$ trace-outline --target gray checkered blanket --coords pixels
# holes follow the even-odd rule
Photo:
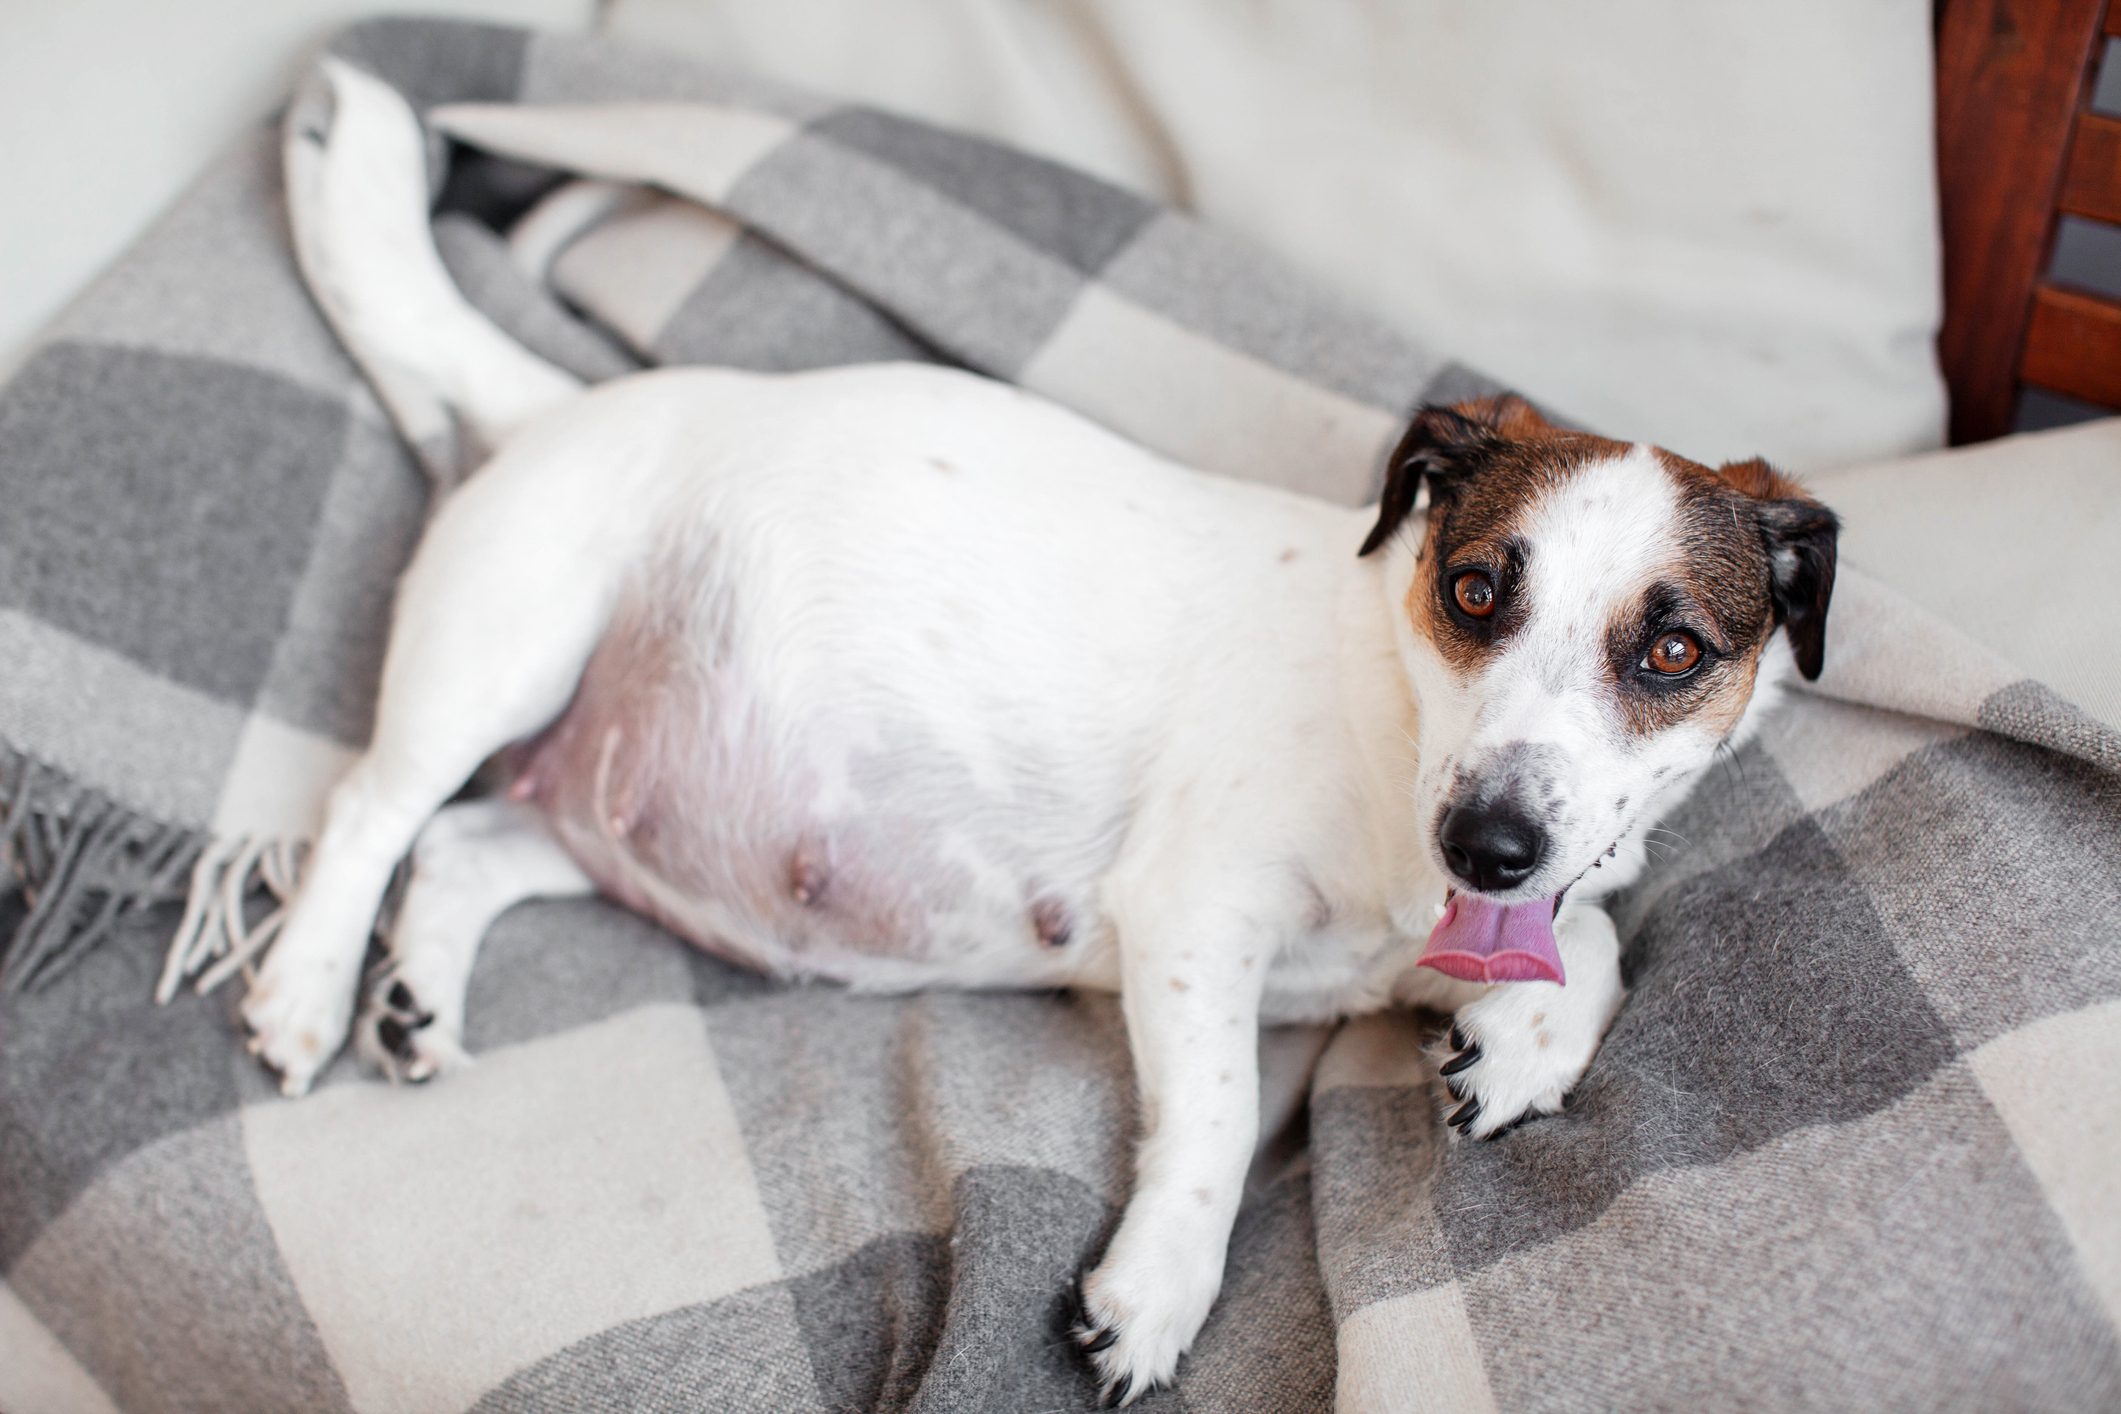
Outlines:
[[[241,966],[164,952],[173,933],[236,939],[264,932],[325,788],[366,735],[389,595],[436,480],[462,474],[469,452],[429,408],[380,405],[315,314],[289,256],[275,135],[260,132],[211,172],[56,327],[0,395],[0,830],[19,888],[0,904],[0,1405],[30,1409],[1072,1409],[1094,1392],[1061,1332],[1071,1280],[1111,1228],[1128,1182],[1130,1083],[1117,1004],[1073,995],[863,997],[745,975],[598,901],[524,905],[497,925],[471,986],[466,1073],[395,1090],[343,1059],[307,1101],[285,1103],[240,1052],[228,988],[198,993],[179,974]],[[1669,859],[1616,905],[1632,996],[1567,1112],[1481,1145],[1446,1142],[1426,1016],[1392,1014],[1263,1037],[1266,1126],[1219,1306],[1160,1409],[2121,1408],[2121,710],[2060,647],[2114,644],[2068,619],[2121,560],[2121,501],[2063,465],[2121,458],[2113,427],[2012,445],[2009,498],[1980,464],[1944,457],[1822,484],[1850,521],[1828,673],[1669,820]],[[954,361],[1040,390],[1187,462],[1352,501],[1370,494],[1381,448],[1413,405],[1479,390],[1472,374],[1315,297],[1268,260],[1125,191],[987,142],[588,40],[395,20],[353,29],[334,48],[411,95],[437,132],[438,238],[457,280],[505,329],[588,378],[674,360],[784,369],[888,357]]]

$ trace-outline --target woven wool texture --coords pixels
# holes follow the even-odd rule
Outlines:
[[[1070,1409],[1095,1393],[1062,1335],[1070,1282],[1110,1230],[1127,1189],[1132,1105],[1122,1021],[1113,998],[939,994],[883,999],[767,982],[688,950],[641,919],[598,901],[525,905],[499,922],[471,984],[466,1073],[395,1090],[343,1059],[304,1102],[283,1102],[242,1053],[226,990],[152,1003],[191,860],[208,844],[299,837],[367,732],[391,589],[438,481],[472,471],[447,427],[392,423],[311,307],[288,251],[275,132],[237,148],[64,318],[0,398],[0,822],[24,891],[0,896],[0,930],[44,910],[7,960],[0,1024],[0,1406],[29,1409]],[[1481,1145],[1445,1142],[1428,1017],[1393,1014],[1262,1038],[1269,1129],[1236,1230],[1224,1296],[1160,1409],[2121,1406],[2121,924],[2121,712],[2110,622],[2057,632],[2057,606],[2108,601],[2121,548],[2121,428],[2110,426],[1820,480],[1851,521],[1826,673],[1671,818],[1672,854],[1616,905],[1632,996],[1567,1112]],[[1489,387],[1440,352],[1411,349],[1201,225],[1082,174],[926,126],[587,40],[394,20],[351,30],[334,49],[412,96],[438,134],[439,243],[464,290],[517,337],[592,379],[663,361],[784,369],[894,357],[954,361],[1040,391],[1192,464],[1354,503],[1373,493],[1381,452],[1412,407]],[[521,209],[559,173],[652,185],[529,266],[480,215]],[[2037,630],[1990,611],[2012,564],[2042,585]]]

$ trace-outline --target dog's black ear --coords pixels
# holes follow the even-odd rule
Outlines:
[[[1365,557],[1383,546],[1414,509],[1420,487],[1426,480],[1432,504],[1442,504],[1508,440],[1555,430],[1525,399],[1509,394],[1466,401],[1452,406],[1430,405],[1420,410],[1388,460],[1377,522],[1357,553]]]
[[[1761,509],[1761,525],[1769,546],[1772,598],[1777,618],[1789,637],[1800,673],[1808,680],[1816,680],[1823,671],[1827,617],[1836,574],[1839,521],[1835,514],[1807,496],[1766,502]]]
[[[1807,680],[1816,680],[1823,670],[1827,616],[1836,574],[1839,521],[1835,514],[1804,492],[1798,484],[1759,459],[1726,465],[1719,470],[1724,479],[1756,499],[1756,513],[1769,560],[1771,600],[1776,621],[1789,636],[1798,669]]]

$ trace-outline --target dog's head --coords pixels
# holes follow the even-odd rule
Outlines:
[[[1515,396],[1423,410],[1393,454],[1377,522],[1360,553],[1403,541],[1415,552],[1400,612],[1400,653],[1419,702],[1417,811],[1455,892],[1422,961],[1468,980],[1561,979],[1550,921],[1567,889],[1652,820],[1654,807],[1704,766],[1740,725],[1759,690],[1795,669],[1809,679],[1820,674],[1836,559],[1836,517],[1760,460],[1709,468],[1660,450],[1562,430]],[[1426,518],[1414,514],[1418,490],[1429,492]]]

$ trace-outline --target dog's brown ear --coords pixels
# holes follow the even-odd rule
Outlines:
[[[1411,513],[1425,479],[1433,503],[1443,502],[1506,441],[1547,434],[1556,430],[1528,401],[1511,393],[1466,400],[1452,406],[1430,405],[1420,410],[1388,460],[1377,521],[1357,554],[1365,557],[1383,546]]]
[[[1787,632],[1799,670],[1807,680],[1816,680],[1823,669],[1826,622],[1836,574],[1839,519],[1794,481],[1758,458],[1722,466],[1718,473],[1730,485],[1752,498],[1769,561],[1771,599],[1777,623]]]
[[[1452,409],[1463,416],[1486,425],[1506,440],[1525,440],[1554,434],[1562,430],[1550,421],[1527,399],[1512,393],[1503,393],[1462,401]]]

